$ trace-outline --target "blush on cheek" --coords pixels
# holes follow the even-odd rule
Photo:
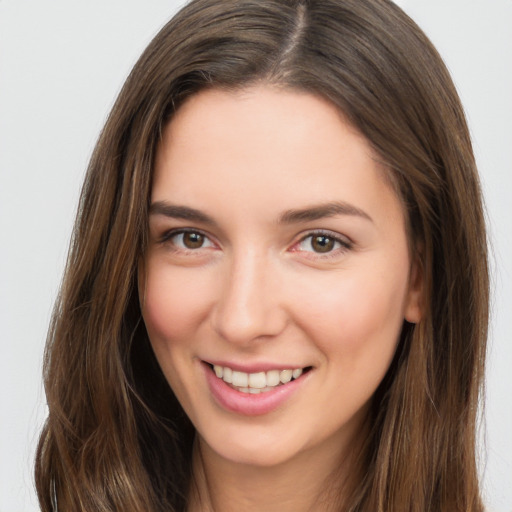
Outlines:
[[[402,301],[396,299],[403,294],[402,290],[387,286],[375,286],[376,276],[365,276],[365,279],[340,280],[339,286],[332,285],[321,293],[309,290],[304,296],[303,307],[300,315],[305,329],[314,330],[314,338],[320,340],[324,350],[329,351],[334,350],[341,353],[345,353],[348,358],[356,357],[359,351],[382,346],[390,346],[393,350],[403,322],[402,307]]]
[[[152,342],[159,340],[169,341],[182,338],[194,323],[198,306],[197,295],[190,293],[186,293],[186,286],[184,289],[177,286],[168,284],[165,279],[153,280],[150,277],[147,282],[143,307],[143,315],[146,326]]]

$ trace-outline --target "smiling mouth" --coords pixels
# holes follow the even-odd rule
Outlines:
[[[234,370],[228,367],[209,364],[208,364],[217,377],[234,389],[242,393],[257,394],[271,391],[292,381],[297,379],[312,369],[312,367],[289,369],[290,368],[271,370],[264,372],[248,373]]]

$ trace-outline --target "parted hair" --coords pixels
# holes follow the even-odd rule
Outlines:
[[[488,308],[487,244],[480,186],[463,109],[447,69],[434,47],[413,21],[389,0],[192,0],[167,23],[142,54],[121,91],[93,152],[83,187],[64,277],[49,329],[44,364],[45,388],[49,412],[37,449],[34,475],[42,511],[185,512],[191,480],[191,450],[195,432],[155,360],[141,315],[137,283],[137,268],[147,243],[148,211],[155,154],[163,129],[186,98],[209,87],[236,90],[258,83],[313,93],[329,100],[371,143],[405,208],[410,248],[421,267],[424,282],[423,317],[415,326],[405,321],[394,360],[374,396],[369,418],[370,432],[360,459],[363,477],[339,497],[340,512],[482,512],[476,457],[476,443],[487,332]]]

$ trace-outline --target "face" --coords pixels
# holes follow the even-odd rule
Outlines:
[[[321,450],[338,451],[353,442],[364,420],[370,399],[390,365],[404,320],[419,321],[419,281],[409,255],[402,205],[386,179],[385,170],[374,159],[368,142],[349,124],[331,104],[314,95],[260,86],[237,92],[211,90],[195,95],[182,106],[163,133],[156,160],[150,212],[150,242],[139,272],[139,288],[144,320],[156,357],[172,389],[195,426],[205,446],[224,460],[257,465],[273,465]]]

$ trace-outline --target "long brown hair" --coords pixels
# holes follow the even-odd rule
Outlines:
[[[157,365],[141,317],[137,288],[137,263],[144,254],[153,162],[162,129],[185,99],[205,87],[236,89],[258,82],[311,92],[328,99],[367,137],[389,172],[390,179],[406,209],[411,248],[422,263],[425,285],[423,321],[416,325],[405,323],[395,359],[374,397],[370,418],[371,431],[362,460],[365,477],[344,497],[343,510],[372,512],[481,511],[475,452],[475,432],[485,352],[488,311],[488,281],[486,239],[480,188],[464,113],[449,74],[435,49],[417,26],[390,0],[194,0],[180,11],[151,42],[126,81],[93,153],[84,185],[63,283],[49,330],[45,361],[45,382],[49,413],[37,450],[36,483],[42,511],[181,511],[186,509],[194,431]]]

